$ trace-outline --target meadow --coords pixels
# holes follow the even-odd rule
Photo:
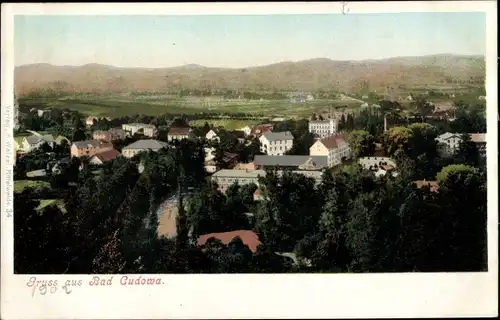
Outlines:
[[[103,96],[92,95],[76,96],[61,98],[20,99],[20,103],[28,106],[46,107],[76,110],[85,115],[105,117],[113,117],[130,116],[138,114],[157,116],[168,113],[187,114],[202,113],[200,112],[229,115],[236,113],[246,114],[250,116],[279,117],[302,117],[309,116],[313,113],[325,111],[331,107],[358,107],[362,104],[358,101],[324,99],[295,104],[287,100],[249,100],[227,99],[220,97],[187,97],[183,98],[167,96],[150,96],[146,97],[117,95]]]

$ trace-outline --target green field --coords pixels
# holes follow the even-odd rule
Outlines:
[[[202,119],[198,120],[193,120],[188,123],[192,127],[202,127],[207,121],[211,125],[215,127],[221,126],[229,130],[237,130],[242,128],[246,126],[252,126],[260,122],[257,120],[249,120],[227,119],[222,119],[218,120],[210,119]]]
[[[168,113],[183,113],[188,114],[204,112],[219,114],[244,113],[250,115],[271,117],[272,116],[284,116],[288,117],[299,116],[308,116],[315,112],[325,111],[332,106],[346,106],[355,108],[362,104],[358,101],[340,100],[317,100],[299,104],[292,103],[288,100],[241,100],[212,97],[207,98],[199,97],[178,98],[149,96],[145,97],[137,96],[81,96],[83,97],[28,99],[20,99],[20,103],[29,106],[41,105],[54,108],[66,108],[78,111],[85,115],[117,117],[139,114],[156,116]]]
[[[50,183],[44,181],[28,180],[15,180],[14,183],[14,192],[16,193],[20,193],[25,189],[29,187],[34,188],[34,189],[46,187],[50,188]]]

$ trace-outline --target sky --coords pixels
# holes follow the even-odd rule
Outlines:
[[[233,15],[154,16],[120,15],[107,16],[21,15],[14,17],[15,66],[36,63],[48,63],[56,65],[79,65],[95,63],[124,67],[143,67],[156,68],[195,64],[211,67],[230,67],[234,68],[264,65],[286,61],[296,61],[317,58],[329,58],[335,60],[354,60],[377,59],[401,56],[416,56],[447,53],[469,55],[484,55],[486,48],[486,13],[409,13],[359,14],[255,15],[251,16]]]

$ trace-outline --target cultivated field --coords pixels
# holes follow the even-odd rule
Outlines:
[[[65,98],[20,99],[20,103],[28,106],[43,105],[53,108],[65,108],[79,111],[85,115],[108,117],[130,116],[138,114],[157,116],[168,113],[179,113],[190,114],[204,112],[218,114],[226,114],[243,113],[250,116],[267,117],[275,116],[296,117],[309,116],[311,113],[325,111],[330,107],[341,107],[358,108],[362,103],[358,101],[342,100],[318,100],[301,103],[293,103],[288,100],[246,100],[228,99],[213,97],[195,97],[177,98],[165,96],[146,97],[136,96],[88,96]]]

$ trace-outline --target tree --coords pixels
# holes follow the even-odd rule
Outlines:
[[[362,130],[355,130],[350,133],[349,137],[349,141],[354,159],[356,159],[373,154],[375,146],[373,136],[366,131]]]
[[[433,104],[423,99],[417,99],[412,102],[412,106],[414,111],[416,115],[418,115],[423,118],[424,118],[432,114],[435,108]]]
[[[480,154],[478,149],[475,143],[471,139],[471,135],[466,133],[461,135],[461,139],[458,150],[454,158],[455,158],[456,162],[468,165],[475,167],[478,167],[480,163]]]
[[[87,137],[84,130],[82,129],[76,129],[73,134],[72,139],[73,142],[79,141],[83,141],[87,139]]]
[[[383,134],[382,140],[383,146],[389,156],[395,156],[398,150],[403,152],[409,155],[411,144],[410,146],[410,141],[413,135],[412,130],[406,127],[401,127],[393,127]]]

